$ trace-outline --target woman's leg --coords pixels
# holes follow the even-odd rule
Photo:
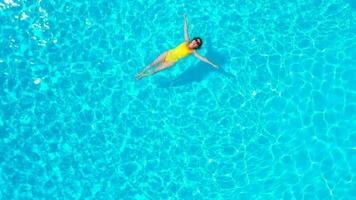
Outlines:
[[[160,65],[153,70],[146,74],[141,74],[141,75],[136,77],[138,80],[142,78],[142,77],[146,77],[151,75],[157,72],[161,71],[170,67],[176,63],[174,62],[162,62],[164,63],[160,63],[162,64]]]
[[[137,76],[144,74],[144,72],[148,70],[150,68],[162,62],[164,62],[164,60],[168,52],[169,51],[167,51],[163,53],[158,57],[149,65],[144,68],[141,72],[136,75]]]

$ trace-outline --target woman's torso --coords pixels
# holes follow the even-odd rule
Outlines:
[[[190,49],[189,50],[188,44],[186,42],[182,42],[184,43],[179,44],[176,48],[169,50],[167,55],[165,59],[165,61],[171,62],[175,62],[182,58],[183,58],[187,56],[194,51]]]

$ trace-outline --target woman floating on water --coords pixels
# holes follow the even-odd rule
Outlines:
[[[185,42],[184,42],[179,45],[174,49],[172,49],[163,53],[157,58],[149,65],[145,67],[142,71],[136,75],[136,79],[140,79],[143,77],[149,76],[157,72],[168,68],[174,65],[178,60],[187,56],[193,53],[195,57],[211,65],[216,68],[219,66],[211,62],[206,58],[198,54],[196,51],[198,49],[202,46],[203,42],[201,38],[200,37],[196,37],[191,40],[191,42],[188,36],[187,18],[185,14],[184,16],[184,32]],[[158,65],[156,68],[145,74],[146,71],[156,65]]]

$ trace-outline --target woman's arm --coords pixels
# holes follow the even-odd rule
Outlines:
[[[200,55],[195,51],[193,52],[194,56],[203,61],[211,65],[216,68],[220,67],[219,66],[211,62],[206,58]]]
[[[185,40],[188,44],[189,42],[188,30],[187,23],[187,18],[185,14],[184,15],[184,34]]]

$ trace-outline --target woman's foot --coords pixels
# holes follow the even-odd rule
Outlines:
[[[136,74],[135,76],[137,80],[141,79],[141,78],[143,74],[143,72]]]
[[[143,77],[144,77],[145,74],[142,72],[136,75],[136,79],[139,80]]]

